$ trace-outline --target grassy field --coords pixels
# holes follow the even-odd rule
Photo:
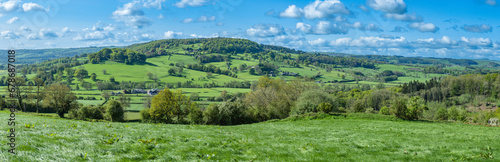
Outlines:
[[[8,146],[1,146],[0,161],[126,161],[149,160],[172,161],[295,161],[428,161],[483,160],[491,155],[490,161],[498,160],[500,152],[500,128],[452,123],[417,122],[397,120],[392,117],[369,114],[353,114],[346,117],[324,115],[317,119],[287,120],[235,126],[212,126],[127,123],[90,122],[17,114],[16,119],[16,134],[17,156],[7,153]],[[8,113],[0,111],[0,120],[7,121]],[[34,124],[34,128],[26,128],[24,124]],[[8,143],[7,138],[1,138],[0,143]]]

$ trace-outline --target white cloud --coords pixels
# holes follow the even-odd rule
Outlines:
[[[467,46],[474,47],[482,46],[483,47],[489,47],[493,46],[491,39],[487,38],[471,38],[461,37],[461,42],[467,45]]]
[[[489,5],[494,6],[497,4],[495,0],[486,0],[485,3]]]
[[[14,11],[18,9],[20,4],[20,1],[18,0],[11,0],[4,2],[0,2],[0,13],[6,13]]]
[[[41,5],[34,3],[28,2],[30,3],[24,3],[22,6],[24,12],[35,11],[41,11],[45,12],[46,11]]]
[[[443,36],[442,38],[438,39],[431,38],[425,39],[418,39],[412,42],[413,46],[417,47],[436,48],[450,48],[455,45],[457,45],[457,41],[453,40],[447,36]]]
[[[173,5],[179,8],[184,8],[188,6],[195,7],[202,6],[209,1],[206,0],[182,0],[178,2]]]
[[[254,37],[272,37],[281,35],[285,34],[285,31],[283,27],[279,25],[275,24],[256,24],[258,25],[254,25],[253,27],[246,30],[246,34],[249,36]]]
[[[332,16],[332,14],[341,14],[348,15],[352,13],[345,7],[343,3],[338,0],[327,0],[323,1],[319,0],[316,0],[316,1],[304,7],[303,11],[304,13],[304,17],[308,19],[316,19],[327,18]]]
[[[149,8],[153,8],[162,9],[162,3],[166,1],[164,0],[141,0],[141,4],[142,3],[144,7]]]
[[[438,31],[439,29],[439,28],[435,26],[435,25],[431,23],[427,23],[421,22],[420,23],[414,22],[416,23],[412,23],[408,25],[409,28],[417,30],[421,32],[433,32],[433,33]]]
[[[332,23],[328,21],[318,21],[318,23],[313,28],[311,25],[300,22],[299,21],[296,25],[296,29],[306,34],[329,35],[327,34],[346,34],[348,31],[347,27],[342,27],[344,26],[334,23]]]
[[[199,22],[207,22],[214,21],[215,20],[215,16],[212,16],[208,17],[204,15],[200,16],[197,20]]]
[[[14,31],[6,30],[8,31],[1,31],[0,33],[0,37],[6,39],[15,39],[20,38],[20,35],[16,33],[12,32]]]
[[[321,38],[318,38],[318,39],[310,41],[308,41],[309,44],[313,46],[321,46],[319,47],[327,45],[327,41]]]
[[[352,24],[348,24],[348,26],[350,26],[352,28],[364,31],[366,31],[379,32],[384,31],[378,27],[378,26],[374,24],[370,24],[364,25],[360,22],[356,22]]]
[[[17,30],[27,32],[31,32],[32,30],[26,26],[22,26]]]
[[[407,12],[406,7],[407,7],[406,3],[402,0],[367,0],[367,5],[373,9],[378,11],[382,11],[388,13],[396,13],[400,14],[405,13]]]
[[[402,14],[392,13],[389,13],[382,15],[386,18],[397,20],[411,22],[421,22],[423,21],[423,17],[421,16],[417,16],[415,13],[411,14],[406,13]]]
[[[295,5],[289,5],[287,9],[279,14],[280,17],[293,18],[301,18],[303,14],[303,10],[300,8],[299,8]]]
[[[136,28],[142,28],[146,26],[150,26],[152,24],[152,20],[145,16],[144,12],[140,9],[141,5],[138,1],[134,1],[124,5],[113,12],[113,17],[111,17],[117,21],[118,22],[122,22],[126,24],[124,25],[130,26]]]
[[[193,19],[191,18],[187,18],[189,19],[185,19],[181,22],[184,23],[189,23],[193,21]]]
[[[158,19],[163,19],[164,18],[163,14],[159,14]]]
[[[107,39],[114,38],[114,34],[110,32],[104,31],[90,31],[92,32],[88,32],[82,35],[78,35],[78,36],[74,38],[74,40],[83,41],[92,41],[103,40]]]
[[[14,17],[10,19],[5,23],[9,24],[12,24],[13,23],[19,19],[18,17]]]
[[[492,27],[489,25],[484,24],[482,25],[465,25],[461,28],[464,30],[469,32],[480,33],[485,33],[492,32]]]
[[[64,27],[61,31],[59,35],[59,36],[63,37],[61,36],[66,36],[67,35],[76,32],[67,27]]]
[[[176,37],[181,36],[184,34],[181,32],[168,31],[164,33],[165,38],[178,38]]]
[[[50,29],[49,29],[44,28],[40,29],[38,33],[34,33],[27,36],[27,39],[35,40],[46,39],[53,39],[58,37],[58,35]]]
[[[279,14],[280,17],[293,18],[300,18],[304,17],[307,19],[320,19],[333,17],[334,14],[350,15],[351,13],[345,6],[341,1],[337,0],[315,0],[315,1],[307,5],[302,9],[298,7],[295,5],[291,5],[284,11]]]

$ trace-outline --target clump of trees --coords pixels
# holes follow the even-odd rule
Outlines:
[[[90,63],[95,64],[97,64],[108,60],[127,64],[131,64],[142,63],[146,62],[146,55],[137,52],[129,49],[113,48],[114,49],[104,48],[98,52],[90,54],[87,56],[90,61]]]

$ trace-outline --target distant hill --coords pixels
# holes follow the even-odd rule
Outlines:
[[[93,53],[98,51],[104,48],[111,48],[109,47],[86,47],[82,48],[65,48],[43,49],[22,49],[16,50],[16,64],[33,64],[40,63],[46,60],[48,60],[66,57],[72,57],[76,55],[80,55],[86,53]],[[7,59],[0,59],[0,64],[7,64]],[[7,50],[0,50],[0,53],[7,53]]]

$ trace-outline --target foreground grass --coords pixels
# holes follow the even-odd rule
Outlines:
[[[0,155],[0,161],[130,161],[145,160],[178,161],[217,160],[226,161],[236,160],[281,161],[391,161],[395,160],[410,161],[444,161],[465,159],[476,160],[482,160],[481,155],[492,155],[494,159],[488,159],[492,161],[500,159],[500,127],[477,126],[454,123],[440,123],[393,120],[389,117],[374,115],[354,115],[353,117],[327,116],[321,119],[309,120],[305,119],[297,120],[291,119],[280,121],[234,126],[209,126],[124,123],[90,122],[36,116],[20,115],[16,118],[17,155],[13,156],[7,152],[7,147],[2,145]],[[8,116],[7,112],[0,112],[0,120],[7,122]],[[24,124],[35,124],[34,128],[26,128]],[[5,136],[0,139],[0,143],[7,143]],[[7,130],[6,124],[2,124],[2,132]]]

